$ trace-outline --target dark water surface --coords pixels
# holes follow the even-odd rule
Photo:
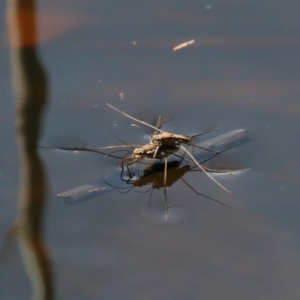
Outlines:
[[[200,191],[233,206],[232,210],[200,197],[180,182],[168,189],[170,211],[165,222],[163,190],[154,191],[151,208],[147,207],[149,194],[132,192],[122,195],[116,191],[74,206],[65,205],[56,198],[56,194],[86,183],[99,181],[116,170],[118,164],[117,160],[90,153],[77,154],[47,150],[41,151],[48,174],[48,203],[45,226],[48,246],[53,264],[58,299],[299,299],[300,255],[299,181],[300,49],[300,12],[299,1],[217,1],[137,1],[39,2],[40,54],[47,72],[51,90],[51,101],[45,116],[44,131],[41,144],[46,145],[68,140],[82,142],[88,147],[98,147],[118,144],[111,132],[129,143],[144,144],[147,137],[144,131],[129,125],[133,122],[105,106],[107,102],[147,122],[153,122],[159,114],[173,119],[164,126],[164,130],[186,134],[193,134],[218,127],[218,135],[236,129],[245,129],[250,137],[249,142],[231,150],[214,161],[215,166],[222,165],[251,168],[248,172],[214,176],[231,191],[229,195],[200,173],[187,174],[186,180]],[[1,190],[0,230],[1,241],[14,218],[18,201],[19,163],[14,137],[12,95],[10,87],[9,49],[5,40],[5,26],[1,30],[0,83],[1,109],[0,184]],[[18,251],[13,244],[8,256],[1,260],[0,277],[0,299],[29,299],[31,291]],[[194,44],[177,51],[172,50],[177,44],[195,39]],[[1,17],[5,18],[3,6]]]

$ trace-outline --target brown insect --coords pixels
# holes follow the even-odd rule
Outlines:
[[[191,159],[199,168],[201,170],[212,180],[223,189],[227,192],[231,194],[229,190],[227,189],[220,183],[215,179],[202,167],[188,150],[181,144],[190,144],[194,136],[190,137],[162,131],[162,130],[145,122],[135,118],[124,112],[116,108],[108,103],[106,103],[109,107],[129,118],[139,123],[149,127],[160,133],[160,134],[152,136],[150,143],[156,145],[156,150],[154,153],[153,158],[155,158],[158,151],[161,146],[171,146],[178,145],[180,149],[186,153]],[[167,156],[165,156],[165,165],[167,165]],[[166,197],[166,187],[164,191]],[[166,179],[167,174],[165,174],[165,183]],[[165,171],[167,170],[165,166]],[[202,133],[201,135],[206,133]],[[204,149],[207,150],[209,149]]]
[[[179,151],[181,149],[177,146],[169,145],[161,145],[158,149],[157,145],[149,143],[139,148],[135,148],[132,154],[132,158],[136,159],[137,160],[146,158],[151,159],[155,158],[157,159],[161,159],[165,157],[173,154]]]
[[[155,135],[152,135],[151,142],[156,145],[179,145],[183,143],[187,144],[191,143],[192,139],[192,137],[176,134],[165,132],[163,132],[163,133]]]

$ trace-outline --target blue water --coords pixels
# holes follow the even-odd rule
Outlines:
[[[283,2],[266,0],[259,3],[244,1],[223,2],[165,1],[159,3],[134,1],[51,3],[45,1],[39,2],[40,54],[48,75],[51,98],[45,117],[42,144],[49,144],[58,139],[76,139],[91,148],[117,144],[111,132],[131,144],[144,144],[148,137],[143,130],[129,125],[133,122],[105,107],[107,102],[147,122],[152,122],[160,115],[173,118],[164,126],[164,130],[184,134],[194,134],[217,127],[219,135],[237,129],[244,129],[250,137],[248,142],[225,153],[211,162],[212,167],[227,166],[252,169],[229,175],[215,175],[216,179],[233,193],[229,195],[200,173],[188,173],[185,178],[197,190],[229,204],[233,209],[223,207],[197,195],[182,183],[178,182],[168,189],[169,214],[166,221],[164,210],[164,195],[162,190],[154,191],[149,209],[148,204],[149,194],[130,192],[122,195],[116,191],[74,206],[65,205],[56,198],[56,194],[105,177],[117,169],[118,161],[90,153],[65,153],[57,151],[39,151],[47,168],[48,186],[48,201],[45,224],[46,240],[53,264],[58,299],[259,299],[298,299],[300,291],[298,280],[300,274],[299,203],[299,170],[298,155],[300,148],[298,135],[300,109],[299,32],[300,24],[298,1]],[[1,44],[0,69],[1,122],[0,171],[0,190],[2,202],[0,230],[1,241],[14,218],[18,202],[19,166],[18,154],[14,140],[13,107],[10,79],[9,50],[2,38]],[[8,257],[1,260],[0,277],[0,299],[28,299],[32,292],[17,249],[13,244]],[[177,44],[195,39],[194,44],[177,51],[172,50]],[[5,35],[4,26],[0,32]]]

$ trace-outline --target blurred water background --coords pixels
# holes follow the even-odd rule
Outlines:
[[[40,151],[47,169],[48,191],[45,227],[47,244],[53,265],[58,299],[258,299],[298,299],[300,292],[299,282],[300,268],[299,168],[300,60],[300,8],[297,0],[252,2],[246,1],[131,1],[40,1],[38,12],[40,56],[46,70],[50,87],[50,103],[45,115],[41,145],[49,145],[65,141],[84,143],[88,148],[119,144],[110,132],[129,143],[145,144],[147,137],[144,131],[130,125],[131,121],[109,109],[105,104],[107,102],[147,122],[152,122],[160,115],[173,118],[164,126],[164,130],[185,134],[192,134],[218,127],[216,135],[243,128],[248,134],[249,142],[231,150],[211,162],[213,166],[227,165],[252,169],[238,174],[214,176],[233,193],[228,195],[201,173],[186,174],[186,180],[200,191],[233,206],[231,210],[202,198],[180,183],[174,184],[168,191],[170,209],[167,223],[164,217],[164,196],[162,190],[154,191],[152,205],[148,208],[148,195],[132,192],[121,195],[116,191],[74,206],[65,205],[56,198],[57,194],[84,184],[102,180],[118,168],[118,160],[91,153],[71,153],[47,150]],[[0,237],[2,241],[14,218],[18,201],[19,173],[19,160],[15,141],[14,114],[10,77],[9,51],[5,18],[5,5],[1,1],[0,88],[1,105],[0,186],[1,203],[0,218]],[[8,255],[1,259],[0,278],[0,299],[29,299],[31,290],[17,247],[12,244]],[[175,46],[193,39],[194,43],[177,51],[172,51]]]

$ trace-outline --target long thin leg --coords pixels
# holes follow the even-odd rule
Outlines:
[[[137,119],[127,114],[116,108],[108,103],[106,103],[106,105],[118,112],[131,119],[139,123],[149,127],[159,132],[163,133],[163,131],[158,128],[147,123],[143,121]]]
[[[207,159],[204,159],[206,160],[200,162],[200,164],[202,164],[210,160],[216,156],[233,148],[239,145],[241,143],[237,143],[230,147],[216,153],[212,156]],[[192,170],[196,167],[197,167],[197,163],[196,166],[195,166],[190,169]]]
[[[187,155],[191,157],[191,158],[198,167],[211,179],[218,185],[223,189],[230,194],[232,193],[227,189],[220,183],[215,179],[208,173],[205,170],[197,161],[193,156],[186,148],[181,145],[180,144],[180,148],[187,153]]]
[[[161,122],[161,116],[159,116],[158,120],[155,127],[159,129],[161,128],[164,123]],[[151,137],[156,134],[157,134],[157,130],[154,130],[152,134],[150,133],[146,130],[146,132],[149,136],[150,137]],[[141,127],[135,124],[134,124],[135,126],[141,129],[142,129]]]
[[[132,178],[133,178],[132,174],[127,172],[128,176],[128,177],[126,180],[123,176],[124,170],[123,166],[121,169],[120,178],[123,182],[126,182],[126,184],[132,184]]]
[[[156,149],[154,153],[153,158],[156,158],[157,153],[160,147],[160,145],[157,145]]]
[[[187,152],[185,150],[184,153],[180,161],[180,164],[178,165],[182,165],[181,164],[184,159]],[[191,144],[193,138],[193,136],[187,145],[187,149],[186,147],[187,150]]]
[[[200,193],[193,188],[187,181],[182,178],[180,178],[185,184],[197,194],[207,198],[220,204],[232,209],[233,208],[229,206],[211,197],[204,194]]]
[[[160,129],[163,123],[161,123],[161,117],[160,115],[158,119],[155,127],[159,129]],[[155,129],[152,134],[153,135],[155,135],[157,131],[156,129]]]
[[[191,145],[194,147],[205,150],[210,152],[217,153],[216,151],[209,149],[196,145],[195,145],[190,142],[196,137],[204,135],[214,131],[218,129],[219,128],[215,128],[211,130],[209,130],[209,131],[194,135],[191,136],[191,140],[188,145],[188,146]]]
[[[128,158],[123,158],[121,164],[121,180],[124,181],[128,183],[132,177],[132,176],[129,170],[128,166],[133,163],[136,161],[134,159],[134,161],[129,163],[126,165],[127,171],[129,178],[128,180],[123,179],[123,173],[125,168],[124,166],[124,162],[132,158],[133,157],[126,157]]]
[[[148,190],[145,191],[133,190],[137,193],[147,193],[154,188],[150,187]]]
[[[218,152],[215,151],[204,147],[198,146],[193,144],[189,144],[192,146],[203,150],[217,154]]]
[[[132,185],[129,189],[128,187],[128,190],[123,192],[123,191],[119,190],[117,191],[121,194],[124,194],[129,192],[130,191],[134,188],[136,187]]]
[[[127,193],[132,190],[135,186],[133,185],[129,187],[118,187],[111,184],[104,180],[103,180],[108,186],[118,189],[118,192],[122,194],[123,194]],[[121,190],[125,190],[127,191],[122,191],[121,193]]]
[[[148,205],[149,208],[150,206],[150,204],[153,192],[154,192],[154,188],[152,188],[152,190],[150,194]]]
[[[167,215],[168,211],[167,195],[166,187],[167,183],[167,161],[168,161],[167,157],[165,157],[165,161],[164,176],[164,187],[165,203],[165,212]]]
[[[124,190],[130,188],[128,187],[118,187],[111,184],[105,180],[102,181],[109,186],[119,190]]]
[[[100,151],[102,149],[107,149],[122,148],[126,148],[123,146],[115,146],[117,147],[111,146],[103,148],[92,148],[74,147],[59,147],[43,146],[39,146],[39,148],[46,149],[62,150],[66,151],[70,151],[87,152],[91,152],[96,153],[115,158],[121,158],[121,157],[110,154]],[[135,147],[129,146],[126,147],[129,148],[133,148]],[[113,151],[112,153],[114,153]]]
[[[133,164],[139,160],[140,159],[134,159],[126,165],[127,171],[130,178],[132,178],[133,177],[129,169],[129,166]],[[124,162],[128,160],[132,159],[132,157],[128,157],[128,158],[123,159],[121,165],[122,171],[123,173],[124,167]]]
[[[214,129],[201,133],[190,136],[192,138],[204,135],[212,132],[218,130],[218,128],[214,128]]]
[[[127,145],[129,144],[125,142],[118,137],[112,133],[108,131],[109,134],[111,135],[120,142],[125,145]]]
[[[211,169],[203,166],[206,171],[212,173],[231,173],[235,172],[244,171],[251,170],[249,169],[235,169],[237,170],[229,169]]]

